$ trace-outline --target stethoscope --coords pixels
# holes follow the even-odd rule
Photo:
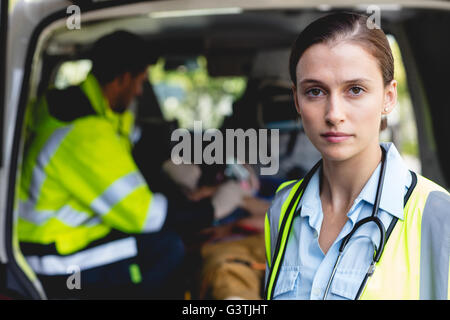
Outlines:
[[[375,251],[372,261],[354,300],[358,300],[366,284],[368,279],[374,272],[376,263],[379,261],[385,246],[386,238],[386,231],[382,222],[378,216],[379,206],[381,196],[384,182],[386,155],[385,148],[381,147],[382,152],[381,167],[377,188],[375,200],[371,216],[365,218],[357,222],[349,234],[343,238],[342,242],[339,248],[339,253],[326,287],[323,298],[324,301],[327,296],[338,266],[344,251],[352,236],[360,228],[366,224],[373,222],[378,227],[380,234],[380,241],[379,245]]]
[[[338,255],[324,293],[323,299],[325,300],[327,296],[345,249],[354,233],[363,226],[369,223],[375,223],[380,232],[380,241],[379,245],[375,250],[372,260],[364,279],[356,295],[355,299],[359,299],[366,284],[368,279],[374,272],[376,264],[380,259],[384,249],[386,241],[386,231],[383,224],[378,216],[379,207],[384,181],[386,161],[386,151],[381,145],[380,147],[382,151],[381,168],[377,188],[375,200],[371,216],[363,219],[357,222],[349,234],[344,237],[340,246]],[[304,182],[296,192],[290,203],[286,211],[290,213],[299,194],[303,194],[301,190],[305,190],[310,179],[316,170],[320,167],[322,160],[320,160],[304,178]],[[280,234],[276,245],[274,261],[280,251]],[[288,213],[286,213],[280,228],[279,232],[283,233],[285,226]],[[270,296],[272,295],[278,276],[279,268],[275,275],[275,283],[273,284]],[[389,227],[389,231],[391,231],[396,221],[394,219]],[[269,279],[271,279],[273,270],[270,270]],[[281,254],[283,258],[284,253],[284,249]],[[297,203],[301,203],[299,199]]]

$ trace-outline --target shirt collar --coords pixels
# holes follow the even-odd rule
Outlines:
[[[386,156],[385,173],[379,208],[385,211],[401,220],[404,218],[404,196],[406,189],[409,185],[410,178],[410,174],[399,153],[393,143],[381,143],[381,145],[386,151]],[[355,200],[355,204],[362,199],[374,206],[381,168],[381,162],[374,171],[358,196]]]
[[[410,174],[399,153],[393,143],[381,143],[381,145],[386,151],[386,166],[385,177],[380,201],[379,208],[400,219],[403,220],[404,216],[404,195],[411,180]],[[303,217],[309,217],[310,225],[320,231],[322,215],[317,213],[322,211],[320,196],[320,169],[313,174],[303,195],[301,205],[302,209],[300,215]],[[366,184],[358,196],[355,200],[354,205],[363,200],[374,205],[376,193],[381,167],[381,162],[374,171]],[[357,218],[350,214],[349,217],[352,221]],[[351,208],[350,213],[354,212]]]
[[[380,202],[380,208],[388,212],[403,221],[404,217],[404,197],[407,189],[410,185],[411,179],[411,175],[401,156],[393,143],[381,143],[382,147],[386,150],[386,166],[385,177]],[[379,175],[379,171],[377,175]]]
[[[301,208],[300,215],[302,217],[308,217],[310,226],[319,231],[320,231],[323,216],[321,203],[320,196],[320,167],[313,175],[310,180],[304,192],[299,207]]]

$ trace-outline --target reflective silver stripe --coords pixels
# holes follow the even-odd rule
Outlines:
[[[422,215],[421,232],[420,273],[420,299],[434,299],[445,300],[447,299],[449,279],[450,241],[450,196],[444,192],[434,191],[429,194]]]
[[[116,204],[120,201],[127,196],[137,188],[145,184],[145,181],[139,172],[135,171],[122,177],[118,179],[107,188],[102,194],[92,201],[90,206],[96,214],[104,215],[108,213],[112,208]]]
[[[88,213],[81,211],[75,210],[69,205],[64,206],[58,210],[35,210],[34,205],[31,201],[25,202],[20,201],[19,204],[19,216],[23,219],[34,224],[38,225],[42,225],[49,221],[51,218],[55,218],[59,220],[65,224],[72,227],[76,227],[83,224],[87,226],[91,226],[99,224],[102,220],[91,217]]]
[[[81,211],[80,211],[73,209],[70,205],[66,205],[56,212],[56,219],[60,220],[61,221],[67,225],[72,227],[76,227],[83,224],[91,218],[91,217],[88,213]]]
[[[55,215],[55,212],[50,210],[34,210],[34,202],[32,201],[22,202],[24,201],[19,201],[19,215],[21,218],[30,222],[37,225],[42,225],[44,224]]]
[[[55,216],[55,212],[51,210],[42,210],[36,211],[34,208],[40,193],[41,189],[46,177],[45,168],[48,164],[63,140],[72,128],[74,126],[70,125],[55,130],[50,136],[39,153],[33,168],[29,191],[29,199],[25,202],[19,200],[19,213],[20,217],[37,225],[41,225],[48,221],[51,218]]]
[[[152,232],[159,231],[162,227],[165,221],[167,213],[168,204],[167,199],[164,195],[159,193],[152,194],[152,196],[147,213],[144,228],[144,232]]]
[[[38,256],[27,256],[26,259],[30,266],[37,274],[46,275],[64,275],[70,273],[69,268],[75,266],[79,267],[81,271],[108,264],[136,256],[137,254],[137,247],[135,237],[126,238],[117,240],[72,254],[67,256],[49,255],[40,257]]]
[[[72,128],[74,126],[70,125],[55,130],[48,139],[39,153],[34,166],[30,186],[30,200],[37,201],[43,183],[46,177],[45,168],[57,150],[63,140]]]
[[[102,223],[102,221],[100,217],[96,216],[94,216],[84,223],[84,226],[89,227],[97,225]]]

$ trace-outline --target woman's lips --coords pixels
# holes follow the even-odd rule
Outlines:
[[[323,134],[320,135],[329,142],[334,143],[336,143],[344,141],[350,138],[352,135],[340,132],[327,132]]]

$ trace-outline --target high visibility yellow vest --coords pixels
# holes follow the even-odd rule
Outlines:
[[[41,98],[28,118],[28,126],[29,134],[26,142],[21,174],[18,205],[17,203],[19,241],[40,244],[54,244],[58,253],[62,255],[68,255],[83,249],[93,241],[104,237],[113,229],[128,233],[136,233],[158,231],[164,223],[167,209],[167,201],[163,195],[151,193],[131,156],[131,145],[129,137],[134,119],[131,113],[117,114],[111,110],[98,82],[91,73],[77,90],[81,90],[80,94],[67,97],[54,108],[55,112],[66,112],[68,103],[76,106],[68,111],[77,113],[81,109],[85,110],[86,114],[68,120],[63,117],[56,117],[51,112],[48,95]],[[70,101],[74,96],[78,102]]]
[[[404,220],[398,220],[389,237],[380,260],[376,265],[375,272],[369,279],[360,298],[368,299],[447,299],[450,295],[449,289],[450,229],[450,195],[446,190],[420,175],[416,175],[416,183],[404,207]],[[283,257],[296,208],[301,197],[301,192],[289,213],[286,212],[290,203],[303,180],[295,182],[291,181],[285,183],[280,186],[271,208],[271,217],[266,214],[265,223],[265,239],[267,264],[269,272],[266,276],[266,299],[271,299],[276,285],[277,273],[281,266]],[[276,243],[272,243],[271,239],[281,239]]]

